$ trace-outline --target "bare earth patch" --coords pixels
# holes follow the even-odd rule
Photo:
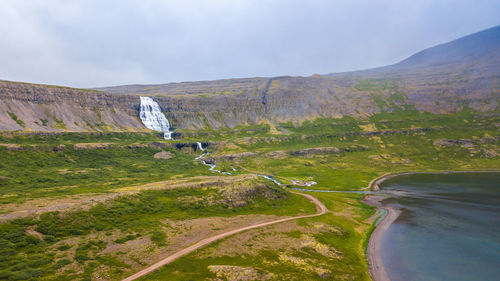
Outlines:
[[[159,153],[154,154],[154,158],[159,159],[169,159],[173,158],[173,154],[169,152],[165,151],[160,151],[162,152],[157,152]]]
[[[273,275],[260,270],[257,270],[251,267],[245,267],[225,265],[211,265],[207,267],[211,272],[215,273],[217,277],[217,281],[221,280],[234,281],[241,281],[262,280],[267,280],[272,279]],[[225,279],[219,279],[223,277]]]
[[[145,266],[153,263],[207,237],[222,233],[248,225],[275,220],[281,217],[262,215],[244,215],[246,216],[224,217],[211,217],[180,221],[164,220],[162,230],[166,235],[166,245],[159,247],[151,241],[149,233],[123,243],[117,243],[116,240],[128,234],[118,231],[114,231],[111,235],[103,232],[94,233],[77,239],[73,238],[68,239],[58,242],[55,247],[65,244],[73,246],[68,251],[70,257],[75,255],[76,245],[87,241],[94,240],[104,241],[107,244],[105,248],[93,253],[93,255],[110,255],[117,258],[122,262],[128,266],[121,269],[125,272],[135,272]],[[112,268],[107,266],[102,266],[95,271],[93,280],[110,280],[106,277]],[[64,269],[72,268],[77,271],[81,270],[81,266],[76,261],[69,265]],[[257,270],[255,272],[258,276],[263,277],[268,276]],[[265,279],[230,279],[233,280],[267,280]],[[220,272],[228,273],[231,271],[226,268]],[[234,272],[239,271],[235,267]]]
[[[196,255],[200,258],[229,256],[252,255],[257,255],[261,250],[286,251],[299,251],[304,247],[308,248],[330,258],[340,258],[340,253],[335,249],[327,246],[318,242],[311,234],[317,234],[321,232],[329,232],[333,235],[340,235],[339,230],[334,227],[327,224],[315,222],[310,222],[304,225],[300,225],[295,221],[290,221],[258,229],[250,230],[240,234],[227,238],[223,241],[215,246],[204,249]],[[297,232],[303,233],[298,237],[292,237],[286,233]]]
[[[109,149],[113,143],[76,143],[78,144],[74,144],[74,148],[79,150],[98,149]]]

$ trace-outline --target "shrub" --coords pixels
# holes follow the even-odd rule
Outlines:
[[[11,112],[8,112],[9,116],[18,124],[22,127],[24,128],[25,126],[24,122],[21,120],[19,120],[15,114]]]
[[[57,249],[57,250],[62,251],[63,251],[67,250],[71,248],[71,246],[67,244],[62,244],[58,246]]]
[[[133,240],[140,236],[139,234],[135,235],[131,234],[128,235],[115,240],[114,242],[120,244],[122,244],[128,241]]]
[[[53,262],[53,259],[46,256],[36,255],[30,257],[30,260],[28,264],[31,267],[36,268]]]
[[[62,259],[60,260],[59,260],[54,264],[53,269],[59,269],[69,264],[71,264],[71,261],[67,259]]]
[[[161,246],[165,245],[166,235],[163,231],[159,230],[155,230],[152,234],[151,237],[151,241],[157,245],[157,246]]]

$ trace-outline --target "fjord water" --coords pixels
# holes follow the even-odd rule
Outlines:
[[[422,174],[402,176],[387,181],[382,187],[384,191],[396,191],[397,196],[383,201],[384,205],[394,206],[403,210],[402,214],[390,227],[382,239],[382,259],[391,281],[416,281],[447,280],[462,281],[500,280],[500,173],[458,173],[454,174]]]

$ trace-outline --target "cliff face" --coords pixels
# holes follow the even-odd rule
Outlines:
[[[265,122],[299,122],[320,117],[365,116],[386,110],[409,109],[439,113],[458,111],[466,107],[479,111],[489,111],[498,109],[500,100],[500,27],[496,27],[421,52],[395,65],[363,71],[306,77],[286,77],[231,79],[212,81],[174,83],[159,85],[130,85],[88,90],[0,81],[0,130],[69,131],[99,131],[146,130],[138,118],[139,96],[152,96],[160,105],[174,128],[218,128]]]
[[[399,63],[389,66],[363,71],[306,77],[286,77],[235,79],[155,85],[134,85],[102,88],[102,90],[118,94],[155,96],[167,113],[167,117],[173,120],[173,126],[195,128],[210,126],[215,128],[250,123],[258,123],[265,119],[274,122],[299,122],[320,117],[365,116],[384,110],[406,109],[413,108],[434,113],[445,113],[459,111],[467,107],[479,111],[491,111],[499,108],[500,88],[500,26],[457,39],[451,42],[424,50]]]
[[[59,87],[4,81],[0,81],[0,130],[62,131],[101,131],[108,130],[112,131],[131,130],[136,131],[144,128],[137,116],[138,97],[129,98],[125,96],[119,96],[97,91],[91,91]]]
[[[266,79],[256,78],[253,86],[246,89],[230,90],[234,80],[216,81],[217,86],[208,84],[198,93],[186,91],[186,94],[170,94],[166,92],[155,93],[155,98],[164,110],[167,117],[175,127],[190,128],[197,128],[210,127],[214,128],[229,127],[245,124],[255,124],[268,120],[274,122],[299,122],[324,117],[359,116],[368,115],[381,110],[375,101],[365,92],[353,90],[348,86],[343,86],[334,79],[322,76],[315,77],[278,77]],[[226,83],[224,91],[219,91],[218,88],[221,83]]]
[[[500,76],[498,69],[478,75],[464,71],[457,71],[453,73],[425,73],[402,76],[371,73],[355,73],[331,76],[297,77],[280,77],[268,79],[266,83],[256,82],[254,89],[238,92],[216,93],[208,86],[204,94],[169,95],[168,92],[157,94],[155,98],[166,112],[174,127],[192,128],[213,127],[211,128],[232,127],[237,125],[258,123],[267,120],[274,122],[292,122],[296,123],[321,117],[336,117],[349,116],[358,117],[367,116],[384,110],[407,109],[413,108],[434,113],[447,113],[461,110],[467,107],[479,111],[490,111],[498,108],[500,95]]]

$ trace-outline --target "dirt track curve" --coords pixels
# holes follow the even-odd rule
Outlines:
[[[281,219],[264,223],[257,224],[244,227],[233,230],[201,240],[198,242],[171,255],[148,267],[122,280],[125,281],[131,281],[147,275],[163,266],[172,262],[181,257],[207,245],[216,241],[235,234],[248,230],[267,226],[279,223],[297,219],[314,217],[319,216],[325,214],[328,210],[325,205],[316,198],[311,195],[297,192],[292,192],[306,197],[316,204],[318,211],[316,214],[299,216]]]

